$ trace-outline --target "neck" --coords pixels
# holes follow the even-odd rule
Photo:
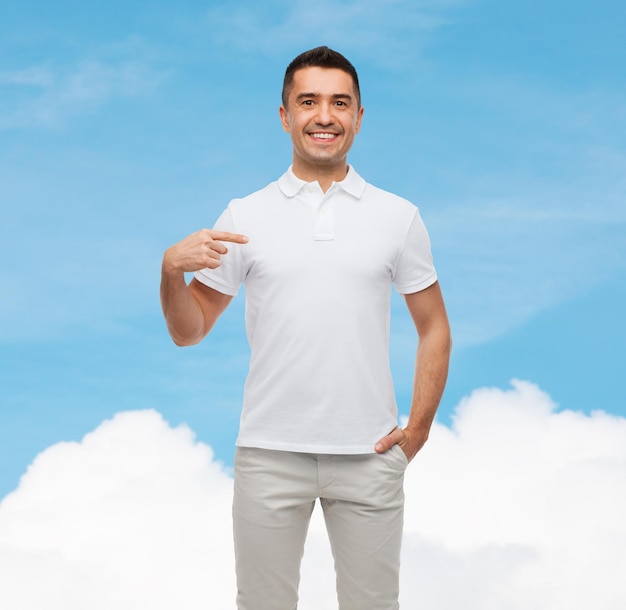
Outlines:
[[[294,157],[292,168],[294,174],[299,178],[308,182],[318,181],[324,193],[329,189],[333,182],[340,182],[345,178],[348,172],[348,166],[347,161],[340,165],[326,166],[319,166],[313,167],[298,162],[298,159]]]

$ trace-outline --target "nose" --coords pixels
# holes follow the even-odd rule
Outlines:
[[[331,104],[325,102],[319,104],[317,108],[318,109],[317,116],[317,122],[321,125],[328,125],[333,123],[334,119],[333,120],[332,108]]]

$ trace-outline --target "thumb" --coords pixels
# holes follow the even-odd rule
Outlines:
[[[388,450],[394,445],[398,443],[403,440],[404,436],[403,430],[398,427],[377,442],[374,448],[376,452],[383,453]]]

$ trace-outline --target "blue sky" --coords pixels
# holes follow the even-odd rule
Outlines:
[[[5,3],[0,10],[0,470],[0,498],[12,491],[34,457],[52,444],[79,439],[117,412],[154,407],[173,425],[184,422],[228,464],[231,460],[247,358],[241,298],[233,303],[207,342],[181,351],[169,341],[157,298],[162,250],[192,231],[211,225],[230,198],[244,195],[279,177],[290,161],[290,142],[277,120],[281,81],[286,64],[302,50],[325,43],[348,55],[359,71],[366,116],[349,160],[368,181],[415,201],[428,226],[456,341],[451,372],[438,420],[447,424],[460,400],[481,386],[507,388],[513,378],[538,384],[561,408],[586,413],[599,409],[626,418],[621,370],[626,360],[626,116],[625,4],[618,0],[551,2],[432,0],[394,2],[211,2]],[[392,354],[400,411],[407,413],[416,336],[401,300],[395,297]]]

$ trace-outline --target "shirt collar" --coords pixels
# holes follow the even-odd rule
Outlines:
[[[356,199],[360,199],[365,189],[366,182],[349,164],[347,176],[340,182],[333,183]],[[283,194],[287,197],[292,197],[299,193],[302,188],[309,183],[297,177],[293,172],[291,165],[286,172],[278,179],[278,185]]]

